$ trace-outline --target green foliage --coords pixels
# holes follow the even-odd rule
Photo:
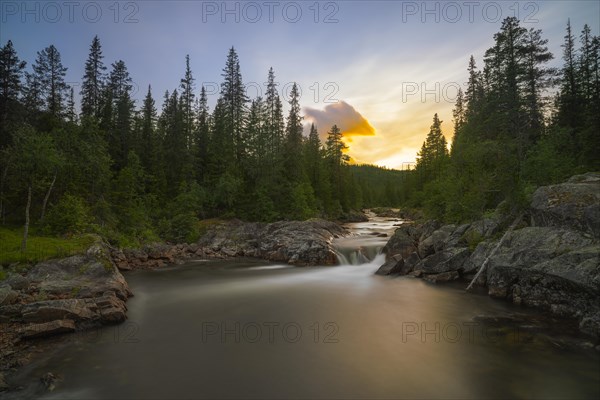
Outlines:
[[[83,199],[66,193],[55,206],[50,209],[44,221],[44,232],[55,235],[71,235],[83,233],[89,231],[92,219],[89,208]]]
[[[475,230],[470,230],[461,237],[461,241],[462,241],[466,242],[470,251],[473,252],[480,243],[484,241],[485,238],[483,236],[479,231]]]
[[[562,181],[571,176],[576,172],[576,161],[572,156],[572,151],[564,151],[571,148],[571,136],[566,129],[556,128],[549,134],[543,137],[532,149],[524,165],[524,176],[527,180],[536,185],[545,185]]]
[[[22,235],[22,228],[11,229],[2,227],[0,230],[0,265],[6,266],[16,262],[19,263],[34,263],[50,259],[64,257],[84,253],[96,239],[93,235],[86,235],[76,236],[69,238],[59,238],[43,236],[32,233],[29,238],[29,244],[26,252],[22,253],[20,250]]]
[[[454,112],[454,136],[451,153],[446,161],[434,162],[436,145],[443,137],[436,117],[419,155],[416,171],[411,172],[403,184],[404,191],[410,194],[404,200],[406,205],[422,207],[429,217],[442,219],[451,222],[461,222],[480,218],[501,204],[505,214],[527,207],[535,187],[559,182],[575,174],[599,168],[597,150],[600,145],[598,109],[600,105],[600,87],[597,57],[592,56],[595,42],[597,51],[600,42],[592,37],[589,28],[585,25],[581,38],[581,48],[577,50],[570,24],[567,25],[559,90],[554,102],[554,109],[549,109],[545,91],[551,86],[556,71],[546,65],[553,57],[540,30],[522,28],[517,18],[509,17],[502,22],[501,30],[494,36],[494,45],[485,52],[483,72],[478,70],[474,57],[469,58],[467,91],[459,94]],[[549,121],[543,116],[551,113],[553,117]]]
[[[294,187],[291,192],[291,197],[290,210],[288,215],[290,220],[305,220],[310,218],[316,216],[316,203],[312,187],[307,183],[301,183]]]
[[[193,213],[189,212],[185,213],[179,213],[168,219],[161,219],[158,224],[158,230],[160,237],[170,242],[177,243],[185,243],[183,242],[191,243],[197,241],[200,235],[200,231],[198,223],[198,220]]]

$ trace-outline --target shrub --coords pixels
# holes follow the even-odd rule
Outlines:
[[[92,220],[89,209],[84,200],[79,197],[68,194],[65,194],[55,206],[50,209],[43,223],[45,232],[50,234],[61,235],[70,235],[83,233],[89,230]]]

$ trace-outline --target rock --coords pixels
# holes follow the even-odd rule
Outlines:
[[[433,244],[433,238],[430,236],[421,241],[418,245],[418,253],[420,258],[423,259],[428,257],[434,254],[435,250]]]
[[[451,247],[466,246],[466,242],[464,240],[464,234],[472,224],[464,224],[457,227],[450,235],[445,243],[445,247]]]
[[[412,272],[421,260],[421,259],[416,251],[412,253],[411,253],[408,258],[404,260],[404,261],[403,271],[407,271],[405,272],[408,273]]]
[[[422,242],[434,232],[437,230],[442,227],[442,225],[439,221],[435,220],[430,220],[423,224],[421,228],[421,235],[418,242]]]
[[[12,305],[6,305],[0,307],[0,323],[5,323],[13,321],[20,317],[24,305],[18,304],[14,304]]]
[[[1,371],[0,373],[0,392],[8,390],[10,387],[6,382],[4,378],[4,375]]]
[[[414,268],[421,270],[427,274],[437,274],[452,271],[459,272],[464,270],[464,265],[469,257],[469,251],[465,248],[454,248],[445,250],[435,253],[428,257],[422,260]]]
[[[62,259],[44,261],[35,265],[27,274],[26,278],[41,291],[51,295],[62,297],[89,298],[101,296],[105,291],[113,291],[120,299],[125,300],[132,294],[124,278],[110,258],[108,250],[92,246],[86,254],[73,256]]]
[[[44,387],[47,391],[52,391],[55,389],[57,381],[58,381],[58,377],[53,374],[54,373],[48,372],[43,375],[40,379],[41,382]]]
[[[404,261],[400,255],[393,256],[380,267],[374,274],[381,275],[388,275],[397,274],[401,272],[404,265]]]
[[[437,274],[425,274],[423,275],[423,279],[431,283],[436,283],[452,281],[458,279],[460,275],[457,271],[447,271],[449,272],[445,272]]]
[[[42,323],[62,319],[69,319],[75,321],[86,321],[95,319],[96,315],[95,310],[96,307],[94,301],[87,299],[65,299],[61,300],[55,300],[41,301],[28,304],[21,309],[22,315],[21,319],[26,322]]]
[[[578,230],[592,234],[596,238],[600,238],[600,173],[586,173],[588,174],[574,176],[565,183],[541,187],[534,192],[530,208],[533,226],[547,227],[551,226]]]
[[[2,283],[5,285],[9,286],[14,290],[18,291],[19,290],[27,290],[29,287],[30,283],[28,279],[23,276],[19,274],[11,273]]]
[[[418,233],[419,237],[421,232],[417,232],[415,228],[412,224],[405,224],[396,230],[384,247],[382,251],[389,257],[400,255],[404,258],[408,257],[412,253],[417,250],[415,235]]]
[[[340,219],[340,222],[345,223],[364,222],[368,222],[369,220],[368,216],[363,213],[363,212],[352,211],[350,212],[344,213]]]
[[[464,239],[469,240],[485,239],[490,238],[500,230],[500,226],[499,222],[494,219],[487,218],[485,219],[476,221],[470,224],[464,233]]]
[[[379,208],[374,208],[370,210],[370,211],[378,217],[399,218],[403,218],[402,216],[402,212],[400,211],[401,210],[384,207],[377,207]]]
[[[18,293],[10,288],[4,287],[0,289],[0,306],[9,305],[14,303],[18,298]]]
[[[486,275],[489,296],[505,298],[519,304],[545,309],[563,317],[573,317],[587,321],[580,326],[588,332],[600,334],[600,318],[595,317],[600,313],[600,306],[597,300],[600,289],[600,243],[580,232],[568,229],[552,227],[528,227],[514,231],[508,235],[504,243],[493,256],[489,258]],[[485,245],[481,244],[471,257],[470,264],[482,263],[494,243]]]
[[[44,323],[38,324],[29,324],[22,328],[21,327],[20,333],[23,339],[30,339],[55,335],[64,333],[73,332],[75,331],[75,325],[74,321],[66,319],[61,320],[56,320]]]
[[[239,221],[232,221],[214,226],[199,240],[198,245],[204,249],[204,253],[216,257],[220,255],[228,257],[251,257],[292,264],[301,266],[306,265],[334,265],[338,263],[336,254],[331,244],[333,238],[347,235],[349,231],[335,223],[317,219],[313,219],[306,221],[283,221],[269,224],[251,223],[246,223]]]
[[[442,251],[446,246],[446,242],[450,237],[451,234],[455,231],[456,227],[455,225],[445,225],[438,229],[433,232],[419,243],[418,248],[419,254],[421,258],[425,258],[433,254],[433,253]]]
[[[100,319],[103,324],[111,324],[123,322],[127,319],[127,309],[125,303],[121,300],[112,292],[106,292],[102,297],[94,299],[100,315]]]

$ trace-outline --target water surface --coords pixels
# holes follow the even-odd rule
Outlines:
[[[135,295],[129,302],[128,323],[76,336],[27,372],[33,377],[52,370],[64,379],[54,392],[43,396],[49,399],[322,398],[337,399],[593,398],[599,395],[600,358],[595,350],[563,348],[513,332],[499,334],[472,321],[476,315],[499,315],[522,310],[482,295],[465,294],[462,286],[436,286],[409,277],[391,278],[372,275],[384,259],[380,256],[366,264],[331,267],[299,268],[253,260],[223,261],[197,261],[153,271],[137,271],[125,276]],[[370,246],[380,247],[387,239],[374,237],[373,232],[389,233],[395,221],[382,220],[354,227],[359,236],[340,241],[349,248],[352,240],[367,247],[363,254],[372,253]]]

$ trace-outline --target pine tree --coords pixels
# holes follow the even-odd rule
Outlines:
[[[528,150],[541,136],[544,129],[544,115],[545,103],[542,97],[543,92],[551,85],[551,80],[555,73],[554,69],[543,66],[553,59],[553,55],[548,50],[547,46],[548,40],[541,37],[542,31],[531,29],[526,33],[525,44],[525,65],[523,81],[524,113],[525,125],[522,130],[523,134],[520,138],[522,141],[521,146]]]
[[[200,182],[204,181],[208,160],[208,148],[209,144],[211,127],[210,116],[206,91],[204,86],[202,86],[198,102],[197,113],[197,123],[195,131],[194,146],[193,152],[195,160],[195,177]]]
[[[16,117],[20,107],[19,98],[22,88],[22,83],[23,71],[26,65],[25,61],[20,61],[10,39],[0,50],[0,149],[4,148],[12,142],[11,138],[12,136],[9,124],[17,121]]]
[[[268,74],[265,103],[266,113],[266,123],[269,136],[268,140],[269,144],[269,148],[268,152],[270,157],[274,158],[280,151],[281,145],[283,141],[284,131],[284,123],[281,100],[277,90],[277,85],[273,68],[270,68]]]
[[[107,93],[108,98],[104,99],[104,103],[111,101],[111,107],[112,115],[106,116],[112,120],[107,122],[108,126],[109,149],[114,162],[114,167],[119,170],[127,165],[127,158],[130,151],[133,147],[132,139],[133,123],[134,103],[130,95],[132,88],[132,80],[125,64],[121,59],[112,65],[112,69],[109,76],[109,81]]]
[[[560,125],[569,127],[575,129],[579,127],[582,121],[581,114],[581,93],[577,76],[577,58],[575,46],[575,39],[572,32],[570,21],[568,19],[565,38],[563,46],[563,55],[564,65],[562,72],[560,93],[558,99],[558,110],[557,117]],[[575,136],[575,130],[571,133]]]
[[[91,117],[100,118],[102,95],[105,84],[105,73],[106,67],[102,60],[103,58],[101,46],[98,36],[95,36],[90,46],[90,52],[85,64],[85,72],[82,79],[81,98],[81,109],[82,117],[87,118]]]
[[[441,126],[442,121],[440,121],[437,112],[433,118],[433,123],[418,155],[416,167],[424,182],[425,181],[441,176],[442,170],[447,159],[448,155],[447,142],[442,133]]]
[[[312,186],[316,192],[319,185],[320,175],[321,143],[317,129],[313,122],[311,125],[310,131],[304,147],[304,162],[306,171]]]
[[[289,103],[290,108],[287,120],[285,147],[285,155],[287,176],[291,182],[299,182],[302,178],[302,161],[301,154],[303,135],[302,137],[303,127],[302,120],[303,118],[300,114],[299,91],[295,82],[291,90]]]
[[[238,55],[233,47],[229,51],[225,67],[222,74],[224,80],[221,86],[221,95],[224,107],[226,128],[231,133],[233,140],[234,159],[238,163],[240,162],[243,154],[243,143],[242,139],[245,120],[247,98],[241,75]]]
[[[184,131],[183,134],[186,139],[188,149],[191,149],[192,145],[194,126],[194,110],[193,110],[195,95],[194,96],[195,83],[190,66],[190,60],[189,55],[186,55],[186,68],[184,78],[181,79],[180,84],[181,91],[180,100],[180,104],[183,120],[183,127]]]
[[[476,62],[472,54],[469,61],[468,70],[469,76],[467,89],[466,90],[465,97],[466,119],[473,118],[481,108],[482,104],[481,103],[483,99],[483,85],[481,72],[477,70]]]
[[[245,129],[244,142],[246,146],[246,153],[245,160],[246,170],[251,180],[256,181],[262,178],[265,171],[266,162],[265,158],[266,154],[266,139],[265,106],[261,96],[252,100]]]
[[[151,86],[149,84],[147,94],[144,99],[141,112],[141,146],[140,158],[141,164],[147,173],[151,173],[155,171],[157,160],[155,156],[156,148],[159,144],[155,139],[155,131],[156,127],[157,113],[154,100],[152,96]]]
[[[456,138],[459,132],[464,125],[466,121],[466,113],[464,105],[465,101],[464,95],[462,90],[460,87],[458,90],[457,97],[454,110],[453,111],[454,133],[454,138]]]
[[[67,102],[66,113],[67,120],[72,123],[76,123],[77,121],[77,114],[75,109],[74,88],[70,86],[69,94]]]
[[[42,90],[42,83],[35,73],[25,73],[26,82],[23,91],[23,102],[29,116],[29,120],[31,121],[37,118],[39,113],[41,113],[44,106],[44,102]]]
[[[45,104],[45,111],[48,111],[54,118],[61,118],[64,111],[64,101],[67,94],[68,86],[65,82],[67,68],[62,65],[60,54],[53,44],[37,53],[36,62],[32,65],[36,81],[40,83],[41,96]]]

